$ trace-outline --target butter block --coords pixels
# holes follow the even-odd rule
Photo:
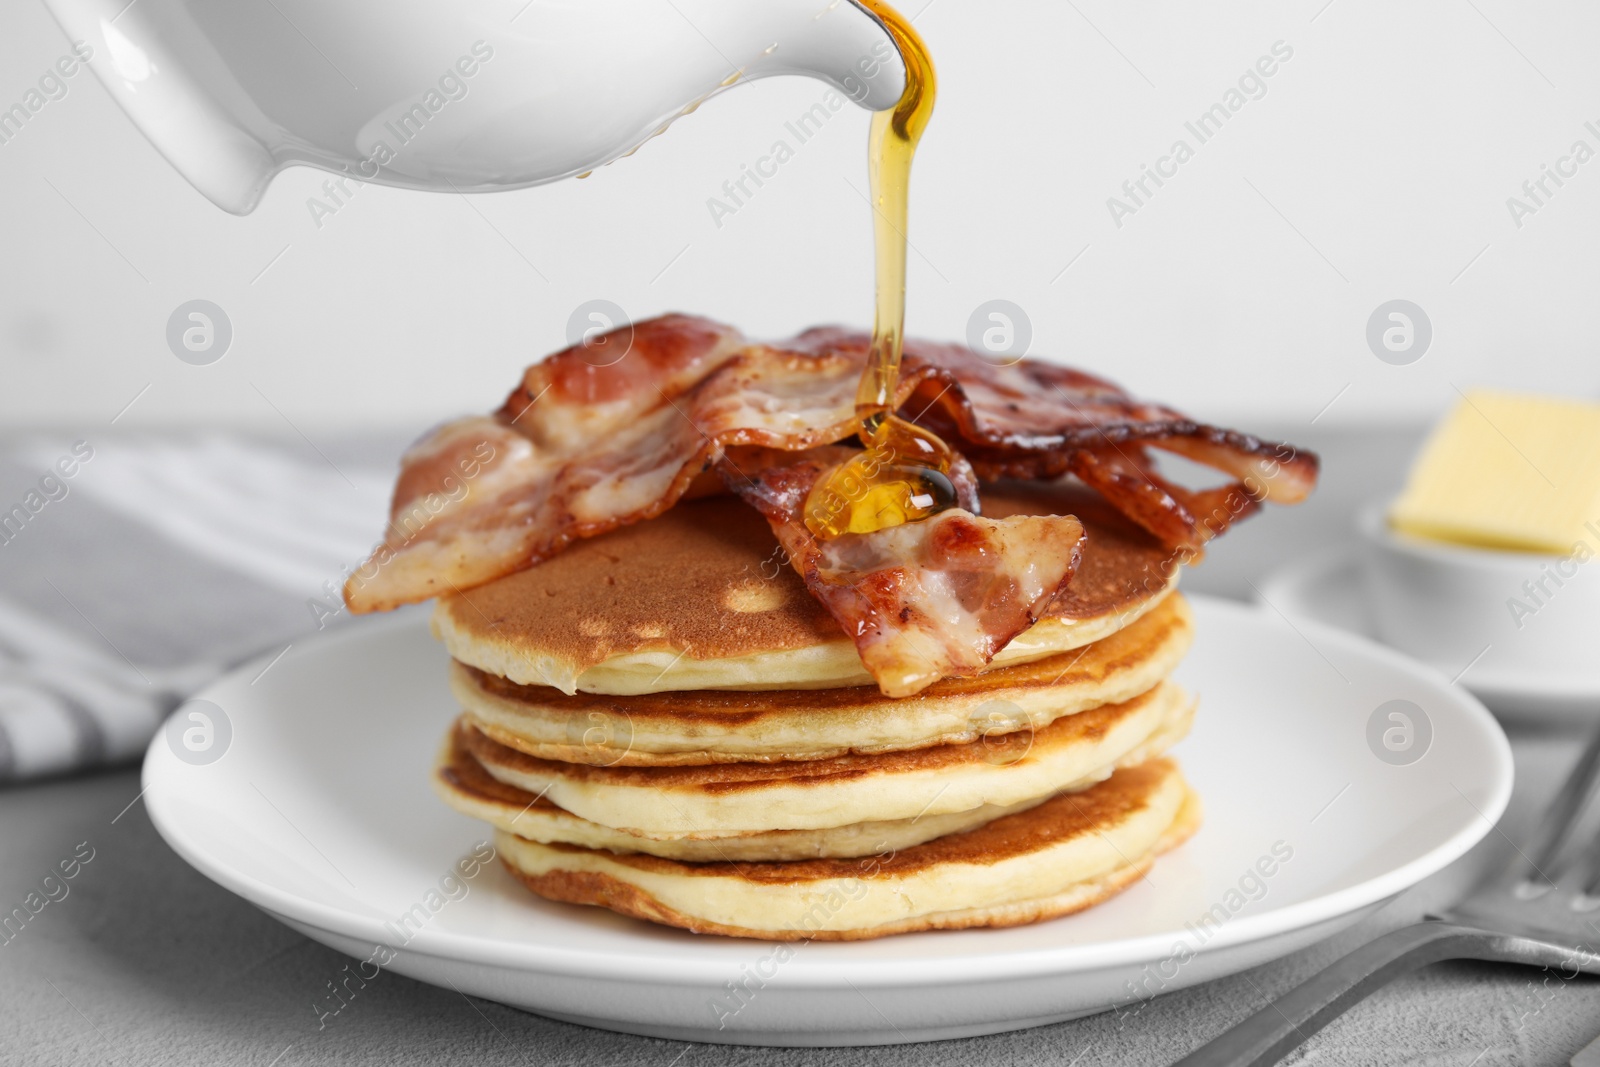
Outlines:
[[[1566,555],[1580,542],[1600,551],[1600,403],[1478,390],[1467,394],[1429,437],[1411,471],[1404,491],[1389,512],[1393,528],[1413,536],[1475,546]]]

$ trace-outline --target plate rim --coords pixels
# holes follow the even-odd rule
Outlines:
[[[1328,624],[1306,620],[1312,636],[1357,655],[1373,657],[1449,695],[1486,736],[1493,754],[1491,792],[1479,815],[1431,849],[1378,876],[1311,899],[1229,921],[1201,946],[1190,946],[1196,956],[1240,948],[1344,916],[1389,899],[1449,865],[1489,833],[1505,811],[1512,793],[1514,770],[1509,742],[1500,724],[1476,696],[1459,687],[1443,685],[1436,670],[1364,637]],[[851,959],[845,976],[838,961],[815,962],[818,953],[796,955],[783,969],[784,986],[833,989],[848,981],[871,988],[964,985],[976,981],[1075,975],[1141,964],[1168,956],[1182,931],[1172,930],[1095,943],[1060,945],[1005,953],[905,959]],[[721,983],[729,974],[728,960],[608,951],[604,953],[440,931],[429,926],[418,931],[400,950],[438,959],[537,974],[636,984],[703,982]],[[238,871],[217,860],[187,834],[158,785],[164,761],[165,722],[147,748],[140,776],[148,813],[162,839],[201,874],[268,913],[344,937],[387,946],[382,919],[360,915],[295,894]],[[416,613],[403,613],[313,637],[322,646],[377,639],[390,631],[416,626]],[[1188,592],[1197,607],[1270,622],[1271,612],[1256,604]],[[269,652],[225,674],[189,699],[210,699],[216,690],[257,673],[275,654]],[[777,942],[747,939],[754,953],[773,947]]]

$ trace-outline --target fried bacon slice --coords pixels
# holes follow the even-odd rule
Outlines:
[[[572,541],[654,516],[707,485],[707,474],[731,446],[759,446],[797,452],[846,440],[855,433],[854,395],[867,350],[866,335],[821,327],[782,345],[749,344],[734,329],[691,316],[668,315],[622,328],[533,364],[498,413],[448,424],[420,441],[404,457],[384,542],[346,583],[346,601],[354,612],[379,611],[484,583],[545,560]],[[1294,503],[1308,494],[1318,471],[1314,455],[1193,421],[1163,406],[1133,400],[1111,383],[1068,368],[1032,361],[997,367],[961,346],[908,342],[897,401],[900,412],[943,435],[982,477],[1050,479],[1071,473],[1101,492],[1108,501],[1174,549],[1195,550],[1263,500]],[[1170,451],[1222,471],[1236,480],[1218,489],[1194,492],[1160,479],[1146,449]]]
[[[1015,516],[997,521],[976,516],[976,481],[964,461],[951,470],[961,506],[923,521],[819,542],[810,534],[802,519],[804,501],[817,480],[856,453],[848,447],[826,447],[799,453],[757,448],[731,448],[717,467],[727,486],[764,514],[791,565],[855,643],[863,662],[886,696],[910,696],[941,678],[976,674],[1012,639],[1032,625],[1077,569],[1085,534],[1081,522],[1072,516]]]
[[[404,455],[384,541],[345,584],[345,600],[354,613],[379,611],[480,585],[545,560],[575,540],[663,513],[694,487],[730,444],[804,448],[848,438],[856,430],[853,403],[862,363],[854,357],[749,345],[735,330],[697,317],[669,315],[632,325],[588,345],[575,345],[531,366],[498,413],[451,422],[429,433]]]
[[[1052,479],[1068,473],[1087,483],[1170,548],[1194,552],[1234,522],[1258,510],[1262,501],[1296,504],[1312,491],[1319,471],[1316,457],[1287,445],[1196,422],[1163,405],[1136,400],[1111,383],[1073,368],[1031,360],[991,361],[964,346],[913,340],[906,341],[903,378],[915,378],[916,386],[900,411],[958,447],[982,479]],[[1235,478],[1234,483],[1206,490],[1187,490],[1160,477],[1146,448],[1172,452]],[[819,327],[801,334],[788,346],[796,350],[850,355],[864,363],[871,336],[834,327]]]

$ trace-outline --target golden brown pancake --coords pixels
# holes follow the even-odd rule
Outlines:
[[[1192,699],[1173,683],[1165,682],[1131,700],[1062,717],[1037,731],[1019,731],[959,744],[873,755],[845,755],[828,759],[779,763],[729,763],[668,767],[603,767],[540,759],[498,744],[469,725],[463,726],[462,743],[493,778],[549,800],[585,820],[651,837],[719,838],[779,830],[809,830],[965,811],[987,804],[1006,807],[1055,793],[1065,787],[1164,750],[1186,733],[1195,708]]]
[[[969,678],[946,679],[910,698],[887,698],[873,685],[820,690],[748,691],[709,690],[621,696],[580,693],[571,696],[545,686],[523,686],[458,663],[452,664],[451,689],[473,725],[497,742],[541,758],[606,766],[660,766],[751,761],[781,761],[829,758],[847,753],[870,754],[970,741],[1022,729],[1040,729],[1061,716],[1129,699],[1154,687],[1174,669],[1192,642],[1193,617],[1182,596],[1173,593],[1129,626],[1084,648]]]
[[[1030,809],[912,847],[854,859],[825,859],[770,863],[687,863],[651,856],[532,842],[501,831],[494,838],[503,863],[533,892],[553,900],[606,907],[625,914],[698,932],[776,940],[854,940],[920,930],[1015,925],[1069,914],[1102,901],[1143,875],[1156,855],[1184,841],[1199,826],[1199,806],[1172,760],[1155,759],[1121,771],[1086,791],[1059,795]]]
[[[1167,678],[1189,646],[1194,623],[1176,585],[1177,558],[1090,493],[1060,486],[1010,485],[984,490],[985,514],[1076,514],[1089,531],[1080,569],[1043,618],[1015,640],[977,677],[945,680],[908,699],[881,695],[851,642],[791,569],[756,511],[726,496],[683,503],[657,518],[578,543],[541,565],[439,601],[433,627],[453,655],[452,687],[464,709],[439,756],[433,785],[450,806],[494,825],[502,860],[534,893],[704,932],[780,940],[869,938],[913,930],[1013,925],[1076,912],[1120,891],[1198,826],[1198,804],[1164,752],[1188,731],[1195,702]]]
[[[441,750],[433,781],[436,792],[455,810],[487,822],[498,829],[537,843],[560,843],[619,852],[637,852],[690,862],[776,861],[818,858],[847,858],[907,848],[947,834],[964,831],[1043,802],[1047,796],[1010,806],[985,805],[963,812],[925,815],[914,819],[861,823],[817,830],[780,830],[735,837],[700,839],[678,837],[656,838],[607,827],[579,818],[547,799],[498,781],[484,770],[462,742],[462,728],[456,727]],[[1098,777],[1067,788],[1087,788],[1104,778]]]
[[[767,524],[753,509],[729,496],[681,503],[661,516],[574,545],[538,566],[438,601],[433,627],[457,661],[520,684],[616,695],[707,689],[785,690],[867,685],[872,683],[853,644],[785,561]],[[1055,485],[1025,489],[1009,486],[984,492],[985,514],[1077,513],[1089,531],[1080,569],[1043,618],[995,657],[995,667],[1019,663],[1082,647],[1131,623],[1166,595],[1177,579],[1175,556],[1090,494]]]

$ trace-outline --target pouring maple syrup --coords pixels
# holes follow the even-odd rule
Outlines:
[[[895,108],[874,113],[869,141],[869,172],[874,212],[876,302],[873,338],[855,402],[864,451],[825,476],[811,490],[804,507],[804,521],[813,535],[824,540],[846,533],[867,533],[923,519],[957,505],[956,492],[948,475],[954,455],[942,439],[893,414],[903,346],[909,177],[913,155],[934,106],[937,79],[924,43],[905,19],[881,0],[860,0],[879,18],[894,40],[905,63],[906,85]]]

